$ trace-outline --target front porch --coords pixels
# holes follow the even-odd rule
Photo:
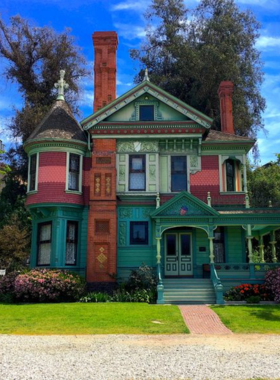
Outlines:
[[[238,210],[224,210],[218,211],[211,207],[211,203],[207,205],[190,194],[183,192],[156,209],[150,216],[154,221],[157,246],[158,301],[159,304],[173,302],[180,303],[212,303],[214,293],[215,304],[224,304],[223,295],[230,287],[239,285],[243,283],[263,283],[266,270],[280,266],[280,262],[277,261],[275,231],[280,229],[280,210],[271,208],[265,209],[251,209],[243,207]],[[271,249],[271,263],[265,263],[265,251],[264,238],[267,234],[270,238],[269,245]],[[259,263],[254,262],[256,258],[256,253],[253,249],[253,238],[257,241]],[[203,290],[194,292],[193,289],[199,289],[203,283]],[[193,298],[188,297],[193,292]]]

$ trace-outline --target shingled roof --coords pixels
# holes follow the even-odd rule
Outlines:
[[[217,141],[230,142],[235,142],[233,141],[239,142],[243,141],[248,142],[254,142],[255,140],[248,137],[240,136],[238,136],[234,134],[221,132],[222,131],[210,130],[207,136],[204,141],[207,142]]]
[[[87,139],[85,133],[79,124],[75,119],[70,108],[67,103],[63,100],[57,100],[53,105],[50,110],[39,125],[32,133],[27,140],[26,143],[36,140],[48,139],[52,139],[56,140],[60,139],[75,140],[79,140],[83,142],[87,142]]]

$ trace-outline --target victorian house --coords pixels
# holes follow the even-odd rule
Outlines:
[[[65,85],[63,70],[57,84],[59,95],[52,108],[25,143],[25,149],[29,157],[29,172],[27,205],[32,215],[33,225],[31,267],[64,268],[83,274],[92,289],[105,289],[114,285],[116,279],[126,279],[131,271],[144,263],[155,268],[158,278],[158,303],[182,302],[223,303],[222,293],[231,286],[246,282],[255,283],[263,281],[265,270],[276,264],[276,252],[275,231],[280,228],[280,209],[269,207],[262,209],[251,208],[247,192],[246,170],[245,166],[246,156],[255,143],[252,139],[235,135],[232,113],[232,99],[233,85],[230,81],[217,84],[221,111],[221,131],[211,130],[211,119],[150,82],[147,71],[142,83],[116,99],[116,53],[118,42],[116,32],[94,32],[93,39],[95,56],[94,75],[94,112],[78,124],[63,97]],[[264,263],[263,235],[270,235],[273,263]],[[261,263],[253,263],[252,239],[258,239]]]

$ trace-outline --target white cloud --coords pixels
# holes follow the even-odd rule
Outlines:
[[[275,48],[280,48],[280,36],[278,37],[265,36],[261,36],[257,41],[256,43],[256,47],[261,50],[265,50]]]
[[[119,29],[118,30],[118,34],[123,37],[129,40],[133,40],[133,39],[137,38],[141,39],[146,36],[145,28],[144,26],[128,24],[120,23],[114,23],[115,28]]]
[[[92,107],[94,99],[94,92],[93,88],[90,90],[88,90],[84,89],[81,94],[79,100],[79,106],[83,107],[84,106],[88,107]]]
[[[130,10],[136,12],[141,11],[141,12],[148,6],[151,1],[149,0],[142,0],[138,2],[136,2],[133,0],[125,0],[127,1],[123,1],[117,4],[112,6],[111,10],[114,11],[119,11]]]

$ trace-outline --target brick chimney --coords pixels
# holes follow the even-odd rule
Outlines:
[[[235,134],[233,125],[232,104],[233,83],[230,81],[222,81],[219,86],[218,93],[220,100],[220,104],[221,126],[221,131],[225,133]]]
[[[118,38],[116,32],[95,32],[92,36],[93,41],[95,58],[94,63],[94,112],[98,110],[106,105],[112,101],[116,99],[116,52],[118,44]]]

